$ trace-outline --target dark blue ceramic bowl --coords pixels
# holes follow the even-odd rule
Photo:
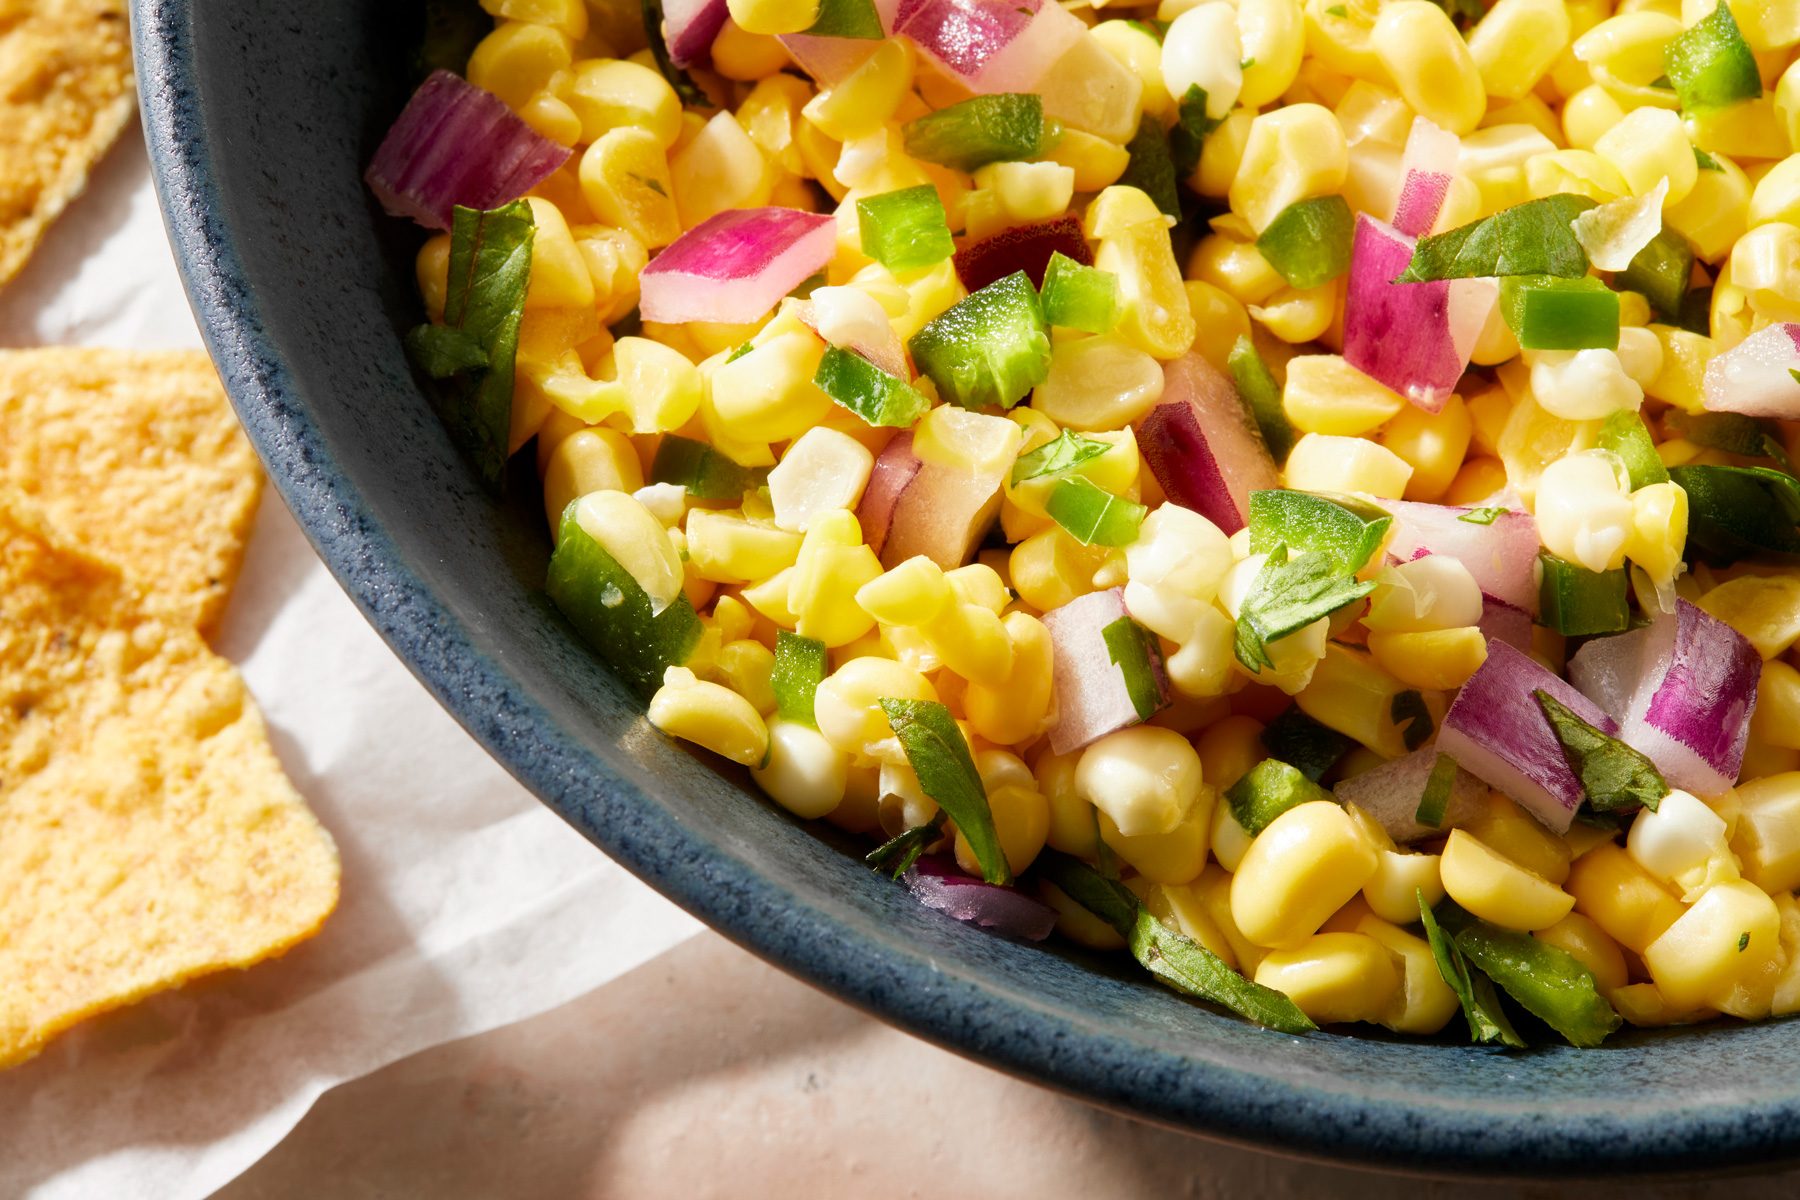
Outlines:
[[[370,0],[134,0],[141,94],[164,210],[192,302],[234,402],[274,481],[345,588],[433,693],[515,776],[609,854],[723,933],[798,976],[932,1041],[1027,1078],[1150,1119],[1275,1150],[1415,1170],[1553,1174],[1739,1167],[1793,1157],[1800,1146],[1800,1029],[1780,1024],[1623,1036],[1597,1052],[1548,1047],[1520,1054],[1334,1034],[1279,1036],[1181,999],[1117,963],[1007,942],[932,914],[817,835],[667,743],[549,605],[541,589],[548,547],[535,501],[494,502],[448,443],[403,355],[399,332],[421,318],[410,265],[417,232],[380,214],[359,178],[374,146],[405,98],[418,17],[415,6]]]

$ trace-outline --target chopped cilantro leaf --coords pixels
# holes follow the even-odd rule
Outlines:
[[[1593,727],[1542,689],[1533,692],[1561,745],[1566,763],[1582,784],[1588,802],[1595,810],[1610,811],[1640,807],[1654,811],[1670,789],[1652,762],[1635,749]]]
[[[1409,266],[1394,282],[1404,283],[1461,278],[1539,274],[1575,278],[1586,274],[1590,263],[1572,228],[1573,219],[1596,204],[1585,196],[1561,193],[1516,205],[1447,232],[1419,239]]]
[[[1344,571],[1332,556],[1315,550],[1289,560],[1285,546],[1276,546],[1256,578],[1241,607],[1237,621],[1235,651],[1238,661],[1253,674],[1274,664],[1267,651],[1267,643],[1284,638],[1370,593],[1374,581],[1357,581],[1353,574]]]

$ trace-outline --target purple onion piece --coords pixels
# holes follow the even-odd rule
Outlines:
[[[1469,571],[1484,594],[1528,615],[1537,613],[1539,532],[1531,514],[1515,510],[1503,511],[1486,524],[1461,519],[1475,510],[1467,507],[1392,500],[1383,504],[1395,517],[1387,552],[1395,561],[1407,562],[1426,554],[1443,554],[1458,559]]]
[[[1482,612],[1479,627],[1487,640],[1503,642],[1521,651],[1530,652],[1533,622],[1529,614],[1523,610],[1484,593]]]
[[[1145,462],[1169,499],[1208,518],[1229,535],[1246,526],[1249,492],[1281,486],[1275,463],[1230,380],[1195,353],[1166,364],[1162,397],[1139,422],[1135,433]]]
[[[643,320],[671,324],[699,321],[745,325],[760,319],[799,284],[825,267],[836,251],[836,219],[830,215],[778,207],[723,211],[689,230],[661,252],[640,275],[640,310]]]
[[[1333,790],[1340,803],[1353,803],[1375,818],[1397,843],[1406,844],[1444,833],[1475,818],[1480,813],[1488,785],[1458,764],[1443,822],[1435,828],[1422,825],[1416,819],[1416,812],[1441,749],[1433,744],[1339,782]]]
[[[1047,938],[1057,921],[1054,910],[1013,888],[990,884],[963,874],[953,861],[942,856],[924,856],[905,872],[904,881],[911,894],[924,906],[959,920],[1014,937],[1037,941]]]
[[[1051,636],[1054,657],[1053,694],[1057,697],[1058,719],[1050,731],[1051,749],[1060,755],[1081,748],[1105,735],[1140,722],[1120,667],[1113,662],[1102,631],[1109,625],[1128,614],[1120,587],[1084,595],[1043,615],[1043,621]],[[1169,704],[1169,681],[1153,657],[1160,708]]]
[[[726,0],[665,0],[663,7],[664,32],[671,63],[678,67],[686,68],[708,59],[712,47],[729,14]]]

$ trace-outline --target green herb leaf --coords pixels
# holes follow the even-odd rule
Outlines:
[[[1332,794],[1288,763],[1271,758],[1258,763],[1227,790],[1226,798],[1235,819],[1252,837],[1260,833],[1276,818],[1290,809],[1310,801],[1334,799]]]
[[[1341,4],[1330,5],[1326,10],[1327,14],[1336,17],[1346,19],[1348,18],[1348,12],[1346,7]]]
[[[1453,934],[1457,950],[1520,1005],[1577,1047],[1596,1047],[1622,1023],[1614,1007],[1600,994],[1593,974],[1567,951],[1524,933],[1498,927],[1471,916],[1453,904],[1446,904],[1438,915],[1442,924]]]
[[[686,72],[676,67],[669,56],[663,22],[663,0],[641,0],[641,12],[649,49],[658,70],[669,83],[684,106],[711,106],[711,100]]]
[[[1630,489],[1635,490],[1648,485],[1665,482],[1669,479],[1668,471],[1657,454],[1653,439],[1641,416],[1635,411],[1620,411],[1608,417],[1601,428],[1599,447],[1618,455],[1627,467]]]
[[[1491,276],[1534,275],[1578,277],[1586,274],[1590,264],[1570,224],[1577,215],[1596,206],[1594,201],[1584,196],[1564,193],[1522,203],[1445,233],[1420,238],[1408,268],[1393,282],[1402,283]]]
[[[1197,84],[1191,84],[1179,101],[1177,120],[1169,135],[1172,166],[1177,179],[1185,180],[1191,177],[1198,166],[1205,138],[1218,127],[1222,120],[1207,116],[1208,94]]]
[[[1255,421],[1275,463],[1284,463],[1298,436],[1287,417],[1282,403],[1281,390],[1270,370],[1246,334],[1236,340],[1228,357],[1227,366],[1239,394]]]
[[[1582,784],[1588,803],[1598,811],[1626,810],[1640,807],[1655,811],[1669,787],[1653,763],[1639,751],[1593,727],[1543,689],[1533,693],[1561,746],[1566,763]]]
[[[1128,161],[1126,169],[1118,181],[1119,185],[1136,187],[1143,191],[1165,215],[1178,220],[1182,217],[1176,171],[1171,155],[1169,137],[1159,118],[1146,115],[1141,120],[1137,131],[1127,145]]]
[[[1148,721],[1162,706],[1162,691],[1159,685],[1160,648],[1152,642],[1145,629],[1130,617],[1121,617],[1104,627],[1101,632],[1111,662],[1120,668],[1132,705],[1140,720]]]
[[[1238,661],[1253,674],[1273,665],[1266,644],[1290,635],[1368,594],[1374,587],[1373,581],[1359,581],[1343,571],[1330,555],[1318,552],[1307,552],[1289,561],[1285,545],[1276,547],[1259,573],[1240,609],[1236,627],[1235,651]]]
[[[1156,919],[1125,886],[1107,879],[1077,859],[1054,850],[1045,850],[1035,862],[1038,875],[1119,932],[1127,941],[1138,961],[1160,980],[1176,990],[1222,1006],[1239,1015],[1277,1031],[1296,1034],[1313,1031],[1317,1026],[1283,994],[1248,980],[1215,955]]]
[[[421,326],[408,333],[407,346],[424,371],[445,381],[437,396],[439,412],[452,437],[491,487],[500,484],[508,455],[516,350],[531,264],[535,226],[529,205],[523,199],[490,211],[455,207],[443,325]]]
[[[778,630],[770,683],[776,702],[777,714],[783,719],[800,723],[815,729],[814,700],[817,688],[827,674],[827,648],[822,641]]]
[[[1497,518],[1508,510],[1502,506],[1478,507],[1458,516],[1458,520],[1469,523],[1486,526],[1492,525]]]
[[[1526,1044],[1514,1030],[1501,1007],[1491,981],[1477,972],[1472,972],[1460,950],[1439,924],[1420,890],[1417,894],[1424,928],[1441,976],[1458,996],[1473,1042],[1484,1044],[1498,1042],[1514,1048],[1523,1048]]]
[[[864,862],[876,871],[889,874],[891,878],[898,879],[915,863],[929,845],[941,836],[946,817],[941,808],[928,822],[908,829],[885,842],[864,856]]]
[[[1738,942],[1738,952],[1741,953],[1746,950],[1750,940],[1750,933],[1746,931],[1742,933]]]
[[[879,15],[871,0],[822,0],[816,21],[803,32],[808,36],[843,38],[863,40],[880,40],[886,35]]]
[[[1800,559],[1800,483],[1791,475],[1763,468],[1714,465],[1691,465],[1668,469],[1670,478],[1686,492],[1689,503],[1688,553],[1700,550],[1716,563],[1727,564],[1746,557],[1765,556]]]
[[[1699,169],[1711,171],[1723,171],[1723,166],[1712,156],[1706,152],[1696,147],[1694,153],[1696,164]]]
[[[1011,872],[995,827],[987,796],[963,734],[946,706],[934,701],[882,698],[879,702],[926,795],[946,811],[973,851],[986,882],[1003,885],[1012,883]]]
[[[1028,480],[1048,476],[1065,474],[1114,448],[1112,443],[1065,429],[1054,439],[1019,457],[1016,461],[1009,480],[1014,487]]]
[[[1069,476],[1059,481],[1045,502],[1045,513],[1073,537],[1084,545],[1125,546],[1135,541],[1148,510],[1144,505],[1108,493],[1083,476]]]
[[[1778,429],[1771,423],[1737,413],[1725,412],[1708,412],[1690,414],[1671,408],[1665,416],[1665,425],[1669,435],[1682,438],[1701,446],[1747,457],[1771,459],[1789,474],[1794,473],[1786,451],[1778,437]]]
[[[725,361],[728,363],[734,362],[750,353],[754,348],[754,342],[747,341],[732,350]]]
[[[1404,725],[1403,742],[1409,751],[1416,750],[1430,739],[1435,730],[1435,722],[1421,692],[1414,690],[1408,690],[1395,695],[1390,705],[1390,720],[1396,725]]]
[[[1417,823],[1433,829],[1439,828],[1443,822],[1456,778],[1457,764],[1449,755],[1439,753],[1436,758],[1415,815]]]
[[[1266,726],[1260,736],[1260,742],[1272,757],[1293,766],[1308,779],[1317,782],[1358,744],[1355,739],[1324,726],[1294,705],[1286,709]]]
[[[910,428],[930,409],[930,400],[907,381],[889,373],[855,352],[831,345],[822,356],[813,383],[841,406],[860,417],[871,426]]]

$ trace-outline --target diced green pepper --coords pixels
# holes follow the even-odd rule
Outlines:
[[[885,35],[881,19],[872,0],[821,0],[816,21],[803,32],[808,36],[874,40],[882,39]]]
[[[908,122],[903,129],[904,149],[910,157],[970,172],[991,162],[1031,160],[1054,136],[1055,128],[1045,121],[1041,97],[1036,94],[979,95]]]
[[[1083,476],[1071,476],[1058,482],[1045,502],[1045,511],[1058,525],[1084,545],[1124,546],[1136,541],[1142,522],[1148,511],[1145,506],[1107,492]]]
[[[1329,495],[1282,489],[1253,490],[1249,499],[1250,552],[1268,554],[1281,544],[1298,553],[1317,551],[1327,558],[1335,570],[1351,575],[1360,570],[1383,545],[1393,520],[1390,514],[1377,506],[1349,496]]]
[[[1628,576],[1623,568],[1601,572],[1590,571],[1544,550],[1539,556],[1543,571],[1540,586],[1540,623],[1565,636],[1585,636],[1621,632],[1629,627]]]
[[[1727,564],[1746,557],[1775,556],[1787,559],[1800,558],[1800,483],[1788,474],[1763,468],[1713,465],[1693,465],[1671,468],[1668,475],[1687,495],[1689,506],[1688,551],[1701,550],[1713,562]]]
[[[1711,12],[1669,42],[1665,49],[1665,75],[1676,93],[1683,111],[1716,109],[1761,96],[1762,87],[1756,60],[1725,0],[1721,0]]]
[[[827,674],[827,648],[823,642],[778,629],[770,681],[779,717],[815,728],[814,701],[816,690]]]
[[[971,409],[995,406],[1009,409],[1047,377],[1052,351],[1041,306],[1028,276],[1022,270],[979,289],[936,317],[909,340],[908,346],[919,372],[932,380],[943,398]]]
[[[1625,271],[1615,274],[1614,285],[1620,289],[1640,292],[1659,316],[1671,322],[1679,321],[1692,272],[1694,259],[1691,246],[1677,230],[1666,227],[1635,256]]]
[[[1669,474],[1657,453],[1653,439],[1642,417],[1636,411],[1620,411],[1608,417],[1601,429],[1599,446],[1619,456],[1627,468],[1630,488],[1634,490],[1649,485],[1668,481]]]
[[[1523,349],[1572,350],[1592,348],[1616,349],[1619,340],[1620,306],[1618,295],[1593,276],[1570,278],[1541,275],[1503,277],[1500,282],[1501,313]]]
[[[1163,706],[1163,697],[1158,678],[1161,660],[1160,649],[1152,636],[1131,617],[1119,617],[1100,631],[1111,662],[1120,668],[1129,697],[1140,720],[1148,720]]]
[[[832,346],[827,349],[815,374],[814,383],[837,403],[859,416],[870,425],[909,428],[931,408],[929,399],[908,383],[878,367],[855,352]]]
[[[761,483],[761,473],[738,464],[706,443],[668,433],[660,442],[650,470],[651,482],[672,484],[685,487],[692,498],[707,500],[737,500]]]
[[[937,189],[928,183],[918,186],[880,194],[857,200],[857,208],[861,243],[864,253],[892,271],[898,273],[930,266],[952,256],[956,248]]]
[[[587,642],[631,688],[647,699],[661,686],[665,668],[684,664],[702,635],[702,625],[688,600],[680,595],[660,613],[653,613],[651,599],[634,577],[595,540],[579,526],[573,501],[562,517],[556,548],[550,559],[546,589],[551,600]]]
[[[1455,782],[1457,767],[1455,760],[1448,755],[1439,753],[1435,759],[1425,788],[1415,812],[1414,820],[1420,825],[1434,829],[1440,827],[1445,817]]]
[[[1593,974],[1567,951],[1526,934],[1497,927],[1470,915],[1453,904],[1445,904],[1435,913],[1439,922],[1453,935],[1457,950],[1520,1005],[1578,1047],[1597,1047],[1622,1023],[1619,1015],[1599,991]]]
[[[1284,463],[1298,436],[1286,415],[1279,385],[1249,337],[1245,335],[1238,338],[1229,354],[1227,366],[1241,398],[1251,413],[1276,464]]]
[[[1500,1003],[1491,979],[1477,971],[1472,971],[1451,935],[1442,929],[1420,890],[1415,893],[1419,904],[1421,921],[1441,976],[1457,995],[1466,1019],[1472,1042],[1485,1044],[1497,1042],[1513,1048],[1523,1048],[1526,1044],[1513,1028]]]
[[[1324,726],[1306,714],[1296,705],[1285,710],[1271,721],[1260,735],[1261,744],[1273,758],[1294,766],[1307,778],[1317,782],[1358,744],[1355,739]]]
[[[1271,758],[1261,761],[1229,788],[1225,797],[1237,822],[1252,836],[1258,834],[1284,812],[1303,803],[1316,800],[1333,800],[1332,794],[1288,763]]]
[[[1128,159],[1126,170],[1117,182],[1122,186],[1136,187],[1145,192],[1161,212],[1178,221],[1181,217],[1180,200],[1168,136],[1159,118],[1147,115],[1141,119],[1137,132],[1127,145]]]
[[[1353,212],[1342,196],[1332,195],[1297,201],[1281,211],[1262,232],[1256,243],[1264,258],[1291,286],[1301,289],[1315,288],[1339,277],[1349,270],[1355,225]]]
[[[1081,264],[1058,251],[1052,254],[1045,273],[1041,301],[1044,317],[1050,325],[1097,334],[1107,333],[1116,327],[1119,317],[1117,277],[1112,273]]]

